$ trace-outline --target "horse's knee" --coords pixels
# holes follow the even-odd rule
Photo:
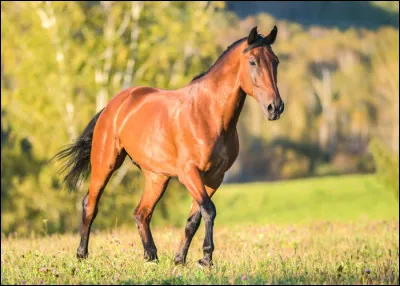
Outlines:
[[[133,215],[134,215],[135,220],[138,225],[141,225],[145,223],[149,223],[151,218],[152,214],[147,208],[138,208],[140,207],[136,208]]]
[[[214,203],[210,200],[208,200],[208,202],[201,205],[201,214],[203,217],[205,221],[214,221],[214,220],[216,217],[216,209]]]

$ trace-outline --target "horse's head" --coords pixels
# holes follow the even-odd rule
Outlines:
[[[277,29],[275,25],[274,27],[268,36],[264,37],[258,34],[256,26],[251,31],[247,39],[247,46],[242,53],[240,61],[240,75],[241,87],[244,91],[247,94],[254,97],[260,104],[265,116],[270,120],[275,120],[279,118],[284,109],[284,104],[281,98],[277,85],[277,71],[279,60],[272,50],[271,47],[275,40],[277,35]]]

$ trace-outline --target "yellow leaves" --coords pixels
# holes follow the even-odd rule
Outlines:
[[[366,114],[358,110],[355,110],[352,115],[352,128],[354,128],[356,130],[360,130],[363,126],[364,123],[365,125],[366,119],[365,121]]]
[[[398,15],[399,11],[399,2],[397,1],[370,1],[371,3],[372,4],[376,6],[376,7],[380,7],[380,8],[390,12],[395,13],[397,12]]]
[[[222,9],[226,7],[225,2],[226,1],[214,1],[211,3],[210,4],[215,6],[215,8]]]

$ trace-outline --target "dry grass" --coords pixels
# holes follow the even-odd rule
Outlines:
[[[75,251],[79,241],[78,235],[56,235],[43,238],[27,239],[4,238],[1,243],[2,248],[1,259],[2,284],[237,284],[399,284],[399,221],[395,220],[387,221],[361,221],[354,223],[337,223],[323,222],[289,226],[267,225],[225,227],[215,224],[215,266],[211,269],[200,269],[195,263],[202,255],[201,247],[204,233],[203,224],[195,237],[188,256],[188,266],[174,267],[173,258],[182,234],[182,229],[164,228],[156,228],[153,233],[159,252],[160,263],[156,265],[144,265],[142,256],[143,252],[137,229],[92,234],[89,250],[89,259],[79,263],[75,258]]]

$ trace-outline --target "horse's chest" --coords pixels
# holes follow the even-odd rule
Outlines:
[[[227,142],[224,140],[219,140],[215,145],[206,161],[204,172],[211,175],[218,174],[223,174],[229,167],[236,156],[234,150],[233,146],[231,146],[234,142]]]

